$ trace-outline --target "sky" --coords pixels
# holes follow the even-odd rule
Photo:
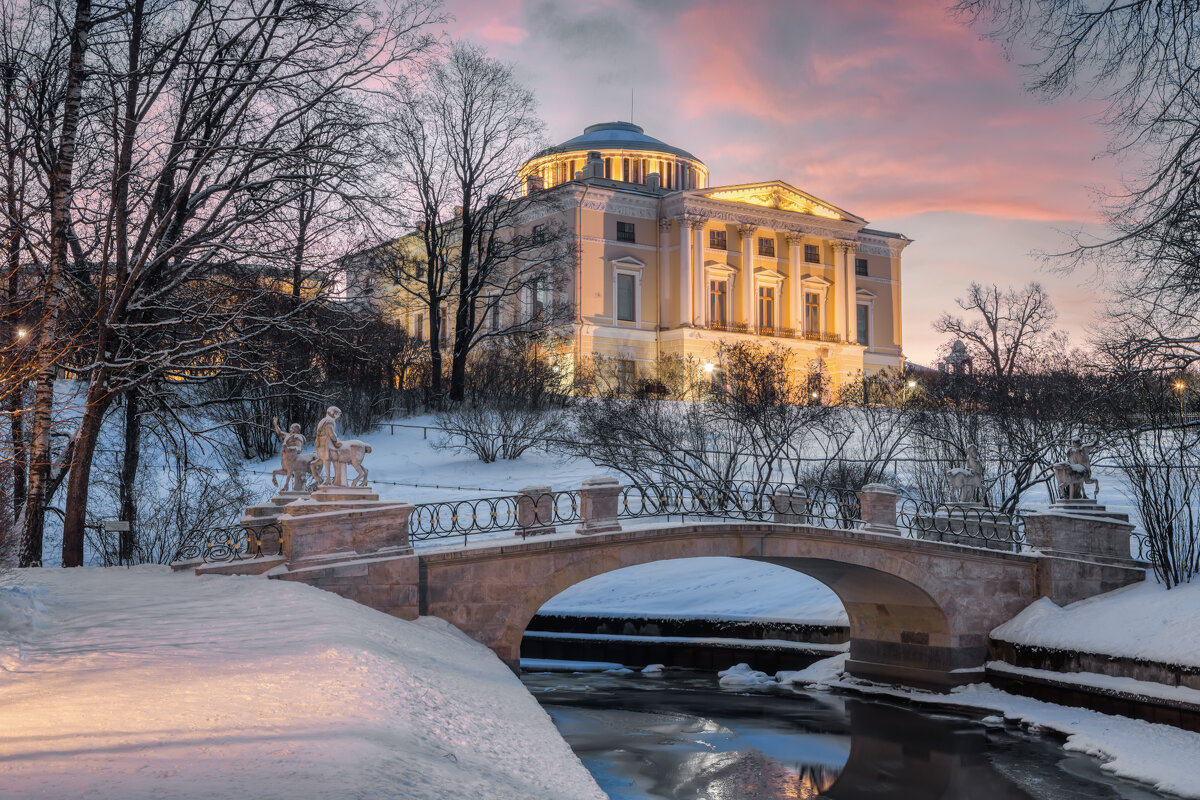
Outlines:
[[[1119,187],[1122,165],[1103,154],[1108,136],[1098,121],[1104,105],[1096,98],[1075,97],[1048,102],[1024,91],[1029,75],[1018,58],[1008,59],[1000,46],[949,13],[947,0],[723,0],[447,0],[451,36],[473,40],[513,66],[519,78],[537,94],[550,142],[570,139],[591,123],[632,118],[646,133],[694,153],[710,167],[712,186],[780,179],[869,220],[870,227],[900,232],[915,240],[902,257],[904,352],[917,363],[933,364],[945,339],[930,326],[973,281],[1019,287],[1034,279],[1044,284],[1059,312],[1059,325],[1080,345],[1096,330],[1104,292],[1092,273],[1060,274],[1039,254],[1065,249],[1072,231],[1102,232],[1096,188]]]

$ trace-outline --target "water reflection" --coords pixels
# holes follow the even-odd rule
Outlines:
[[[613,800],[774,800],[821,797],[836,800],[959,798],[982,800],[1117,798],[1140,800],[1163,796],[1102,774],[1093,759],[1066,754],[1054,741],[1016,731],[983,727],[975,718],[929,712],[885,702],[779,688],[751,693],[722,691],[710,676],[657,678],[638,676],[527,674],[522,678],[548,711],[569,744]]]

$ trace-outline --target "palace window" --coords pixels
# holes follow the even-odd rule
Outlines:
[[[487,298],[486,314],[487,324],[487,331],[490,333],[497,333],[500,328],[500,299],[498,295],[489,295]]]
[[[439,335],[439,340],[442,348],[448,347],[450,342],[450,327],[447,308],[445,304],[441,305],[439,319],[440,326]]]
[[[418,341],[424,341],[426,336],[426,320],[424,312],[416,312],[414,315],[414,338]]]
[[[616,240],[620,242],[635,242],[635,227],[634,223],[620,222],[619,220],[616,224]]]
[[[546,224],[538,224],[533,227],[532,234],[532,243],[536,245],[545,243],[546,237]]]
[[[814,244],[804,244],[804,258],[805,262],[819,264],[821,263],[820,250],[819,246]]]
[[[550,287],[548,281],[543,278],[536,281],[533,288],[533,293],[534,301],[533,308],[536,320],[548,323],[552,321],[552,299]]]
[[[604,161],[605,166],[604,177],[607,179],[613,179],[613,169],[612,158],[605,158]]]
[[[866,304],[857,304],[856,335],[856,340],[859,345],[869,345],[869,306]]]
[[[758,237],[758,256],[773,257],[775,256],[775,239],[772,237]]]
[[[636,306],[636,276],[628,273],[618,273],[616,277],[617,295],[617,320],[635,322]]]
[[[855,258],[855,276],[868,276],[868,261],[864,258]]]
[[[723,250],[727,249],[727,230],[709,230],[709,247],[712,249],[718,249]]]
[[[814,334],[820,332],[820,297],[819,293],[813,292],[806,292],[804,298],[804,316],[803,320],[804,332]]]
[[[709,320],[711,324],[725,325],[728,321],[728,280],[710,280],[709,287],[710,306],[709,311]]]
[[[758,327],[761,329],[769,329],[774,328],[775,312],[775,291],[774,287],[766,286],[760,286],[758,290]]]

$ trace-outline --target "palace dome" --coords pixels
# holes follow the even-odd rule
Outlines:
[[[586,127],[584,133],[540,152],[539,156],[565,152],[616,149],[670,154],[694,161],[700,160],[687,151],[645,134],[643,128],[630,122],[614,121],[595,124]]]
[[[575,180],[588,162],[589,153],[598,153],[603,166],[603,178],[617,182],[654,186],[660,191],[670,191],[703,188],[708,185],[708,169],[704,163],[687,151],[645,134],[643,128],[630,122],[614,121],[590,125],[579,135],[540,152],[522,166],[520,176],[523,187],[548,188]],[[651,184],[651,175],[659,175],[657,184]],[[591,177],[597,177],[600,173],[586,173]]]

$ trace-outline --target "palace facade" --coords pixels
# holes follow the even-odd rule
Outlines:
[[[641,127],[624,121],[589,126],[583,134],[538,154],[521,168],[522,189],[557,193],[557,223],[574,232],[579,262],[564,292],[575,319],[564,327],[576,365],[597,357],[614,361],[622,379],[651,374],[660,356],[682,355],[707,363],[721,340],[751,339],[791,348],[797,368],[812,368],[816,359],[835,385],[859,372],[866,375],[903,365],[901,326],[901,254],[911,240],[900,234],[868,229],[866,220],[780,180],[711,187],[708,168],[692,154],[646,135]],[[404,321],[420,337],[424,314],[406,313]]]

